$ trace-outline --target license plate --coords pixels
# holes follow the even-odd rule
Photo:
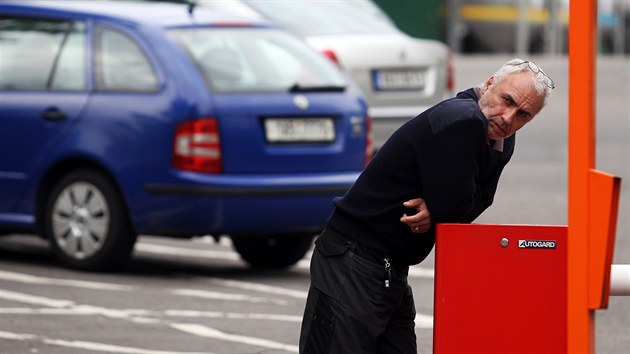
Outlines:
[[[373,78],[376,90],[420,90],[424,89],[426,82],[425,71],[418,69],[402,69],[398,70],[380,70],[374,71]]]
[[[264,122],[266,138],[268,142],[275,143],[304,142],[331,142],[335,140],[335,134],[333,122],[332,118],[267,118]]]

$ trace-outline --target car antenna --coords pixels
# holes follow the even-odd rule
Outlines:
[[[195,7],[196,9],[197,4],[198,3],[194,0],[188,0],[188,12],[191,17],[192,17]]]

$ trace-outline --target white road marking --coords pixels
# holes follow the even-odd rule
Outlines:
[[[303,291],[280,287],[257,283],[248,282],[215,278],[216,279],[210,279],[209,282],[223,286],[236,288],[244,290],[261,292],[279,295],[292,297],[300,299],[307,299],[307,292]]]
[[[287,305],[287,301],[279,299],[260,297],[256,297],[243,294],[226,293],[211,291],[192,289],[173,289],[168,291],[177,295],[181,295],[205,298],[220,300],[235,301],[255,303],[271,303],[277,305],[283,306]]]
[[[430,315],[416,314],[415,321],[415,327],[418,329],[432,329],[433,327],[433,322],[434,318]]]
[[[417,265],[416,265],[409,267],[409,277],[422,278],[434,279],[435,274],[435,270],[432,268],[421,267]]]
[[[203,250],[188,248],[181,248],[148,243],[144,242],[137,242],[134,249],[141,252],[159,254],[200,258],[209,259],[219,259],[235,261],[241,261],[240,257],[237,253],[226,251]]]
[[[42,336],[31,334],[0,331],[0,338],[9,340],[32,341],[37,341],[46,344],[71,348],[81,349],[111,353],[130,354],[213,354],[211,353],[189,352],[180,352],[166,351],[143,349],[135,347],[120,346],[107,344],[84,341],[54,339]]]
[[[55,308],[64,308],[74,306],[74,302],[69,300],[60,300],[43,297],[27,294],[9,291],[4,290],[0,290],[0,298],[11,301],[26,303],[43,306]]]
[[[100,315],[111,318],[125,319],[129,319],[135,316],[155,315],[155,312],[152,313],[146,310],[128,309],[111,309],[102,307],[87,305],[75,304],[75,302],[68,300],[59,300],[22,293],[0,290],[0,298],[6,300],[43,306],[58,309],[68,309],[77,314],[90,315]],[[195,293],[185,294],[195,296]]]
[[[272,314],[246,313],[231,313],[207,311],[174,310],[167,310],[163,312],[168,316],[179,317],[198,317],[221,318],[235,319],[260,320],[267,320],[289,322],[302,322],[302,316]]]
[[[43,277],[20,273],[5,271],[0,271],[0,280],[4,280],[24,283],[33,284],[40,284],[64,286],[97,290],[115,290],[119,291],[126,290],[133,290],[132,286],[99,282],[65,279]]]
[[[197,324],[192,324],[172,323],[171,327],[187,333],[195,334],[199,336],[227,341],[235,342],[273,349],[276,349],[294,353],[298,353],[298,346],[278,342],[265,339],[251,337],[226,333],[213,328]]]
[[[129,318],[139,318],[135,316],[174,317],[205,318],[220,318],[240,320],[262,320],[288,322],[301,322],[302,316],[272,314],[250,313],[237,313],[213,311],[202,311],[173,309],[161,311],[153,311],[138,309],[129,309],[127,310],[116,310],[126,312]],[[0,314],[27,315],[78,315],[82,316],[95,315],[100,315],[103,311],[88,311],[86,307],[66,308],[36,308],[14,307],[12,308],[0,308]],[[151,323],[156,323],[156,319],[152,319]]]
[[[86,315],[82,311],[81,313],[71,308],[0,308],[0,314],[30,315]]]
[[[208,235],[205,236],[195,237],[194,237],[190,239],[191,241],[195,243],[210,244],[218,245],[222,247],[232,247],[232,242],[230,237],[228,236],[221,236],[218,243],[212,236]]]
[[[296,265],[297,268],[310,270],[310,258],[308,259],[303,259],[299,261],[298,262]]]
[[[37,338],[37,336],[32,334],[18,333],[0,331],[0,338],[4,339],[15,340],[32,340]]]
[[[137,310],[133,309],[121,310],[116,310],[108,309],[86,305],[78,305],[69,307],[59,308],[0,308],[0,314],[24,314],[51,315],[80,315],[84,316],[101,315],[114,318],[128,318],[134,316],[142,316],[152,314],[147,310]]]

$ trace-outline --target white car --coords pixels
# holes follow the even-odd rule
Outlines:
[[[373,122],[374,146],[379,147],[398,126],[434,104],[453,95],[454,84],[450,50],[440,41],[412,38],[398,29],[382,10],[369,0],[338,1],[302,0],[290,1],[250,0],[200,0],[199,5],[236,13],[243,16],[262,17],[281,23],[304,37],[309,44],[336,62],[361,88],[368,102],[369,112]]]

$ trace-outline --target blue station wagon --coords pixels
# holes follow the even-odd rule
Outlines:
[[[120,266],[130,257],[138,234],[188,238],[198,235],[229,236],[241,257],[253,267],[288,267],[302,258],[332,211],[332,199],[346,192],[370,158],[370,125],[366,103],[360,91],[328,60],[297,37],[271,23],[257,22],[180,4],[91,1],[10,1],[0,1],[0,229],[2,233],[37,233],[49,240],[53,254],[66,266],[89,270],[107,269]]]

